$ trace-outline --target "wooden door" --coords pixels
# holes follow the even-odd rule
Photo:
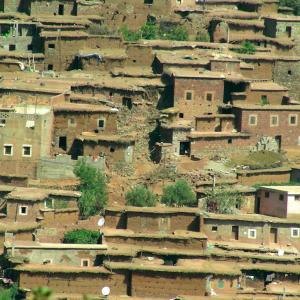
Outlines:
[[[232,226],[232,236],[231,238],[235,240],[238,240],[239,238],[239,227],[237,226]]]
[[[277,228],[271,228],[270,231],[270,242],[273,243],[277,243],[278,241],[278,232]]]

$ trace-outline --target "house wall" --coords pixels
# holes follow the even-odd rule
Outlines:
[[[56,210],[46,211],[42,211],[41,214],[44,219],[42,220],[43,225],[52,228],[62,228],[68,226],[66,225],[75,224],[79,219],[79,211],[75,209],[66,210],[62,209],[58,209]]]
[[[240,73],[240,62],[225,61],[221,61],[213,60],[211,61],[210,62],[210,70],[216,72],[237,73]]]
[[[284,106],[282,110],[272,110],[270,106],[270,110],[248,110],[238,109],[236,110],[237,120],[237,131],[242,132],[251,133],[251,139],[254,143],[262,137],[265,136],[269,136],[274,138],[277,136],[281,136],[281,145],[284,147],[295,147],[299,146],[299,134],[298,134],[300,127],[300,115],[299,111],[284,110]],[[289,125],[289,116],[293,115],[297,116],[297,120],[296,125]],[[251,115],[257,116],[257,125],[249,125],[249,119]],[[278,126],[271,125],[271,116],[277,115],[279,121]]]
[[[65,112],[56,111],[54,114],[54,133],[55,147],[59,148],[59,137],[63,136],[67,136],[67,152],[69,152],[73,144],[76,137],[84,132],[94,132],[98,130],[100,134],[101,133],[112,134],[116,133],[117,129],[117,116],[115,113],[95,112],[81,112],[63,111]],[[98,128],[98,119],[105,120],[105,128]],[[71,124],[70,120],[75,120],[75,124]]]
[[[290,172],[289,170],[283,171],[277,171],[275,167],[274,170],[266,172],[258,170],[257,172],[253,173],[254,172],[244,173],[238,173],[237,176],[238,181],[242,184],[252,186],[250,185],[265,183],[275,183],[273,182],[281,183],[285,183],[290,181]]]
[[[97,274],[78,272],[80,273],[50,273],[46,271],[44,272],[19,272],[19,287],[24,288],[31,289],[36,287],[47,286],[56,293],[69,294],[79,294],[81,295],[86,294],[101,295],[101,289],[106,286],[109,286],[111,291],[111,295],[127,295],[127,290],[128,280],[126,272],[119,271],[112,274],[107,274],[95,273]]]
[[[288,97],[288,92],[286,91],[273,91],[253,90],[249,89],[246,91],[247,95],[246,100],[239,101],[233,101],[235,105],[236,104],[242,104],[246,101],[248,105],[249,104],[253,104],[260,105],[262,104],[262,96],[267,96],[267,99],[270,105],[280,105],[285,103],[283,103],[284,97]]]
[[[272,80],[273,76],[274,61],[270,60],[266,60],[254,58],[252,59],[248,57],[246,58],[242,58],[241,56],[241,60],[245,61],[245,62],[250,64],[253,66],[253,70],[249,70],[241,69],[241,73],[246,77],[253,79],[261,79]],[[283,83],[279,82],[277,82],[281,84]]]
[[[286,218],[288,213],[288,196],[286,193],[282,192],[283,193],[268,190],[266,189],[261,189],[257,192],[257,196],[260,200],[260,204],[259,211],[262,214],[268,215],[270,216]],[[281,195],[285,198],[282,200],[280,200],[279,197]],[[269,196],[266,195],[266,192],[269,193]]]
[[[59,15],[59,5],[63,5],[64,7],[64,14],[62,15],[76,15],[76,1],[72,0],[63,0],[57,1],[55,0],[47,1],[31,0],[30,15]]]
[[[223,102],[224,88],[224,82],[222,79],[184,78],[174,78],[174,105],[178,108],[180,113],[183,113],[185,119],[192,119],[198,115],[210,113],[217,113],[217,106]],[[185,91],[193,91],[193,100],[185,100]],[[207,101],[205,97],[207,93],[212,93],[213,97],[212,101]]]
[[[40,217],[40,209],[45,207],[44,206],[44,202],[42,201],[32,202],[34,201],[26,201],[8,200],[7,203],[7,219],[11,221],[20,222],[34,222],[39,215]],[[27,215],[20,215],[19,212],[19,207],[21,207],[22,206],[26,206],[28,207],[27,211]]]
[[[204,296],[206,289],[206,280],[205,275],[198,274],[170,273],[163,272],[137,271],[132,271],[132,296],[137,297],[160,297],[173,298],[179,295],[193,295]]]
[[[232,132],[235,126],[234,125],[234,118],[220,118],[217,117],[213,118],[197,118],[196,121],[196,126],[195,130],[197,131],[206,132]]]

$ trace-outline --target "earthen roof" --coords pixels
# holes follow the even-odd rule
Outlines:
[[[213,72],[206,70],[187,68],[179,68],[171,67],[173,68],[168,68],[163,72],[166,74],[179,78],[194,78],[213,79],[223,79],[225,78],[223,74],[219,72]]]
[[[287,88],[272,81],[259,81],[257,82],[251,82],[250,87],[251,90],[270,91],[288,91],[288,88]]]
[[[164,207],[160,206],[152,207],[144,207],[124,206],[110,206],[105,209],[106,211],[119,212],[135,212],[140,213],[138,212],[145,213],[161,214],[168,213],[166,214],[186,213],[195,213],[199,211],[199,209],[195,207],[196,208],[186,207]]]
[[[86,38],[89,36],[88,33],[81,31],[43,31],[40,33],[40,37],[45,38],[55,38],[59,37],[66,38]]]
[[[126,135],[120,136],[122,135],[103,134],[98,134],[91,132],[84,132],[76,138],[80,139],[78,140],[87,141],[92,141],[96,142],[101,141],[117,143],[124,144],[130,144],[135,142],[135,137],[131,135]]]
[[[0,231],[1,233],[8,232],[13,232],[11,233],[17,232],[28,231],[36,229],[41,225],[35,222],[1,222],[0,225]]]
[[[223,21],[227,23],[227,24],[236,25],[243,27],[255,27],[261,29],[265,28],[264,27],[264,23],[263,21],[255,20],[249,20],[231,19],[217,18],[215,17],[214,19],[219,21]]]
[[[270,19],[275,20],[281,22],[300,22],[300,16],[289,15],[285,15],[277,14],[278,15],[274,15],[263,17],[266,19]]]
[[[97,54],[105,58],[113,59],[117,59],[124,60],[128,58],[128,56],[126,52],[126,49],[122,48],[118,48],[100,49],[89,49],[85,48],[87,49],[81,49],[79,52],[79,56],[83,55],[96,54]]]
[[[237,132],[207,132],[193,131],[187,136],[191,139],[204,138],[210,138],[233,137],[231,138],[238,137],[250,137],[250,134]]]
[[[234,119],[235,117],[235,115],[233,114],[213,114],[211,115],[201,115],[194,117],[197,119],[207,119],[222,118],[220,119],[225,118],[229,118]]]
[[[281,192],[285,192],[289,194],[293,194],[300,195],[300,185],[298,186],[261,186],[260,188],[276,191]]]
[[[300,105],[264,105],[246,104],[236,104],[232,106],[235,108],[237,108],[243,110],[256,110],[273,111],[273,110],[280,111],[299,111],[300,109]]]
[[[129,77],[156,78],[160,78],[161,76],[161,74],[154,74],[152,68],[151,68],[144,66],[126,66],[124,67],[116,67],[111,71],[111,75],[121,77],[119,76]]]
[[[97,105],[74,103],[60,103],[62,104],[57,104],[53,106],[54,113],[55,112],[91,112],[89,113],[98,112],[103,112],[116,113],[116,109],[114,109],[110,107],[102,105]]]

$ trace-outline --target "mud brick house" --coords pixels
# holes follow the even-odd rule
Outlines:
[[[279,148],[294,148],[299,146],[299,137],[298,133],[299,121],[299,105],[263,105],[265,106],[257,105],[245,105],[234,106],[233,109],[236,116],[236,131],[251,134],[252,143],[255,144],[261,137],[266,136],[272,137],[277,141]]]
[[[299,186],[263,186],[258,189],[257,194],[257,200],[259,207],[259,213],[266,215],[274,216],[275,217],[286,218],[290,215],[299,215],[300,211],[300,203],[298,203],[300,199],[300,190]],[[297,236],[298,229],[295,229],[295,236]]]
[[[108,163],[115,163],[119,161],[124,161],[129,163],[133,162],[134,157],[134,153],[135,137],[128,135],[106,134],[87,132],[83,132],[82,134],[77,136],[77,146],[82,156],[89,156],[95,158],[99,157],[104,156]]]
[[[77,15],[77,1],[73,0],[52,0],[48,1],[44,0],[28,0],[28,3],[30,15]]]
[[[224,77],[221,73],[217,73],[208,71],[204,71],[197,69],[193,70],[180,68],[169,68],[165,73],[170,76],[170,83],[173,88],[173,94],[168,96],[172,98],[172,102],[174,107],[178,108],[180,117],[186,119],[193,119],[195,116],[203,114],[216,113],[218,110],[218,106],[223,103],[224,89]]]
[[[74,103],[64,103],[64,104],[53,105],[54,118],[53,131],[53,139],[55,144],[52,150],[54,154],[58,149],[67,153],[72,152],[72,147],[75,147],[74,142],[78,135],[84,132],[91,131],[89,132],[108,134],[115,134],[117,131],[117,110],[103,105],[76,104]]]
[[[210,214],[200,214],[200,231],[204,233],[208,238],[210,240],[218,241],[237,242],[277,247],[285,247],[290,245],[298,249],[300,245],[299,227],[300,227],[299,219],[293,217],[287,219],[254,214],[246,214],[228,215],[214,214],[208,213]]]
[[[17,106],[14,110],[10,109],[1,111],[0,139],[0,143],[2,150],[0,153],[0,160],[2,168],[8,174],[12,175],[16,174],[20,176],[23,175],[35,177],[37,164],[38,161],[41,157],[50,155],[51,141],[51,130],[53,119],[52,113],[49,107],[27,106]],[[10,135],[13,130],[14,135]]]
[[[6,218],[11,221],[18,222],[28,222],[37,221],[42,222],[47,225],[51,225],[55,227],[64,224],[69,224],[78,220],[78,212],[77,201],[81,194],[78,192],[54,190],[53,191],[44,189],[32,188],[27,188],[17,187],[5,196],[6,204]]]
[[[289,101],[288,90],[287,88],[276,83],[271,81],[254,81],[247,85],[244,92],[235,93],[231,93],[231,98],[232,103],[239,105],[245,103],[249,104],[262,105],[268,105],[266,104],[275,105],[288,104]]]
[[[300,18],[296,16],[274,15],[273,16],[269,16],[265,17],[264,21],[265,23],[265,27],[264,34],[267,36],[273,37],[273,38],[277,37],[281,37],[293,39],[296,43],[295,49],[296,53],[299,53],[299,38],[300,22]]]
[[[7,241],[3,244],[5,248],[4,253],[12,259],[17,257],[20,261],[25,260],[29,263],[41,265],[45,264],[50,265],[59,265],[79,267],[90,267],[99,265],[103,258],[107,249],[107,245],[101,244],[78,244],[42,243],[35,241],[30,242],[14,241]]]
[[[37,28],[37,24],[33,22],[26,21],[15,19],[17,20],[0,20],[0,42],[3,49],[11,51],[35,52],[39,52],[40,48],[40,44],[39,39]]]

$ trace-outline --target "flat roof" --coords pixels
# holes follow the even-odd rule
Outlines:
[[[285,193],[296,195],[300,195],[300,185],[298,186],[261,186],[260,188],[266,189],[274,191],[283,192],[287,192]]]
[[[300,109],[300,105],[264,105],[246,104],[235,104],[231,107],[244,110],[258,110],[273,111],[271,110],[280,111],[299,111]]]
[[[281,85],[272,81],[261,81],[257,82],[251,82],[250,85],[250,89],[253,90],[270,91],[288,91],[288,88]]]
[[[144,207],[124,206],[110,206],[105,209],[105,211],[120,212],[136,212],[156,214],[162,214],[166,213],[170,214],[183,213],[195,213],[199,211],[199,208],[195,207],[196,208],[186,207],[164,207],[160,206],[152,207]]]
[[[93,132],[83,132],[81,135],[77,136],[78,139],[84,141],[90,141],[99,142],[97,141],[113,142],[123,144],[129,144],[135,142],[135,137],[131,135],[126,135],[120,136],[122,135],[104,134],[97,134]]]
[[[115,113],[118,111],[117,110],[107,106],[103,105],[96,105],[76,103],[60,103],[62,104],[57,104],[53,106],[54,113],[55,112],[104,112]]]
[[[40,37],[45,38],[55,38],[59,37],[64,38],[86,38],[90,35],[89,34],[83,31],[66,31],[62,30],[64,31],[43,31],[40,33]]]
[[[171,67],[173,68],[168,68],[163,72],[168,75],[180,78],[200,78],[207,79],[205,78],[212,79],[223,79],[226,77],[221,73],[217,72],[213,72],[206,70],[201,69],[185,68],[179,68]]]

